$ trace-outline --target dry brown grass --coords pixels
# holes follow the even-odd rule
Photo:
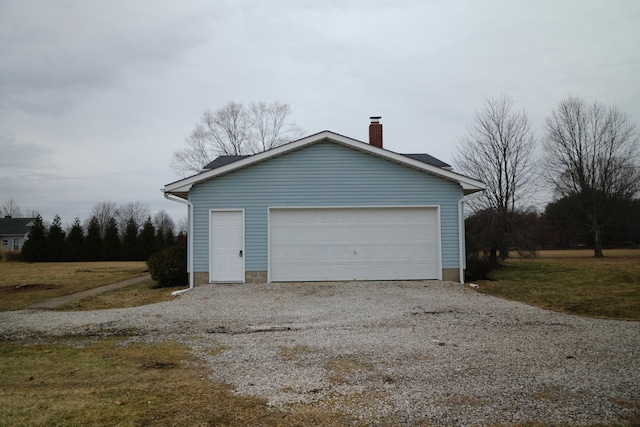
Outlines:
[[[350,424],[353,420],[332,411],[311,406],[301,406],[287,413],[268,407],[265,401],[257,398],[234,395],[232,386],[210,382],[205,371],[194,363],[186,349],[172,342],[154,345],[129,344],[114,338],[91,343],[76,341],[74,345],[64,344],[23,345],[0,342],[0,402],[0,425],[16,425],[43,426],[47,425],[194,426],[216,425],[235,426],[305,426],[312,425],[335,426]]]
[[[354,373],[358,371],[372,371],[374,368],[373,364],[367,359],[361,357],[353,356],[345,356],[347,357],[329,359],[326,363],[326,369],[331,371],[348,374]]]
[[[292,347],[286,346],[280,346],[278,354],[282,360],[291,361],[297,360],[309,354],[313,354],[314,350],[310,347],[305,345],[297,345]]]
[[[75,301],[56,308],[56,310],[65,311],[83,311],[133,307],[171,300],[176,298],[170,295],[173,291],[184,288],[183,286],[167,288],[157,288],[157,282],[153,280],[149,280],[101,294]]]
[[[478,282],[481,292],[534,305],[553,310],[592,317],[628,320],[640,320],[640,250],[634,249],[606,250],[604,258],[594,258],[591,250],[540,251],[539,256],[533,259],[508,259],[505,265],[489,275],[492,280]]]
[[[325,367],[330,373],[329,379],[334,384],[349,384],[353,382],[353,379],[356,374],[363,371],[374,371],[374,366],[370,361],[364,358],[353,356],[347,356],[340,358],[333,358],[326,361]]]
[[[44,263],[0,262],[0,311],[21,309],[31,304],[53,298],[144,275],[147,268],[145,262],[120,262]]]

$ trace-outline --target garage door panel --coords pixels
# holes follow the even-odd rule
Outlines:
[[[425,266],[419,266],[412,262],[398,263],[398,266],[404,271],[404,275],[399,277],[395,270],[388,269],[385,265],[378,264],[361,264],[362,269],[360,276],[353,279],[362,280],[414,280],[419,277],[424,277],[425,271]],[[430,265],[426,265],[427,269],[436,267],[436,263]]]
[[[272,228],[270,239],[273,244],[303,244],[308,245],[311,241],[317,244],[328,243],[337,243],[344,242],[345,244],[353,241],[347,234],[350,227],[343,226],[319,225],[310,223],[311,224],[287,225]]]
[[[334,208],[324,209],[272,209],[270,213],[270,280],[276,281],[351,280],[371,280],[432,279],[438,277],[438,244],[437,208]]]
[[[351,245],[344,244],[340,246],[319,245],[315,246],[305,245],[297,244],[299,245],[283,245],[276,251],[272,251],[271,260],[276,263],[289,263],[296,262],[315,263],[318,258],[327,262],[347,262],[353,250]]]
[[[417,244],[411,245],[389,244],[385,245],[379,245],[374,244],[353,249],[355,253],[354,259],[372,260],[371,262],[375,263],[385,259],[398,263],[407,262],[413,262],[408,260],[412,260],[417,259],[427,261],[433,258],[435,261],[435,249],[434,245],[421,245]]]
[[[296,279],[290,279],[288,280],[280,279],[276,281],[321,281],[344,280],[352,280],[347,278],[352,269],[352,265],[349,263],[337,263],[333,264],[331,269],[327,269],[324,265],[318,265],[317,263],[302,262],[298,263],[283,263],[281,268],[285,268],[289,273],[289,277],[296,277]]]

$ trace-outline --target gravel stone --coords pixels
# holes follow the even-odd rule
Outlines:
[[[624,417],[638,411],[640,391],[640,322],[615,321],[571,316],[484,295],[461,284],[449,282],[415,281],[407,282],[375,282],[208,285],[199,286],[171,301],[136,308],[85,312],[58,312],[27,310],[0,313],[0,337],[7,339],[41,338],[71,335],[107,335],[125,332],[149,343],[174,338],[189,346],[208,368],[211,379],[235,385],[235,393],[265,398],[271,406],[284,409],[297,404],[318,405],[349,413],[363,424],[411,425],[423,421],[433,425],[459,425],[516,424],[526,422],[578,425],[623,423]]]

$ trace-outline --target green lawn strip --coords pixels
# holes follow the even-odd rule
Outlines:
[[[490,280],[477,282],[481,285],[481,291],[489,294],[538,306],[548,309],[586,316],[628,320],[640,320],[640,270],[637,259],[607,260],[582,258],[578,259],[564,258],[558,259],[509,260],[505,264],[490,274]]]

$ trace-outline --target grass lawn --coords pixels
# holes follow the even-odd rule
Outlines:
[[[574,250],[540,251],[539,256],[533,259],[508,259],[503,266],[489,274],[490,280],[476,282],[481,292],[557,311],[593,317],[640,321],[640,250],[605,250],[605,258],[593,258],[593,250]]]
[[[12,262],[0,262],[0,311],[15,310],[23,308],[31,304],[53,298],[144,275],[147,269],[146,263],[141,262],[93,262],[71,263],[34,263]]]
[[[234,395],[232,387],[224,384],[211,382],[203,368],[197,366],[185,348],[171,342],[152,345],[127,343],[123,337],[92,342],[75,339],[62,344],[27,344],[0,342],[0,426],[49,426],[53,425],[186,426],[215,425],[238,426],[294,426],[323,425],[327,426],[350,425],[352,420],[326,409],[307,406],[286,413],[268,407],[265,401],[257,398]]]

